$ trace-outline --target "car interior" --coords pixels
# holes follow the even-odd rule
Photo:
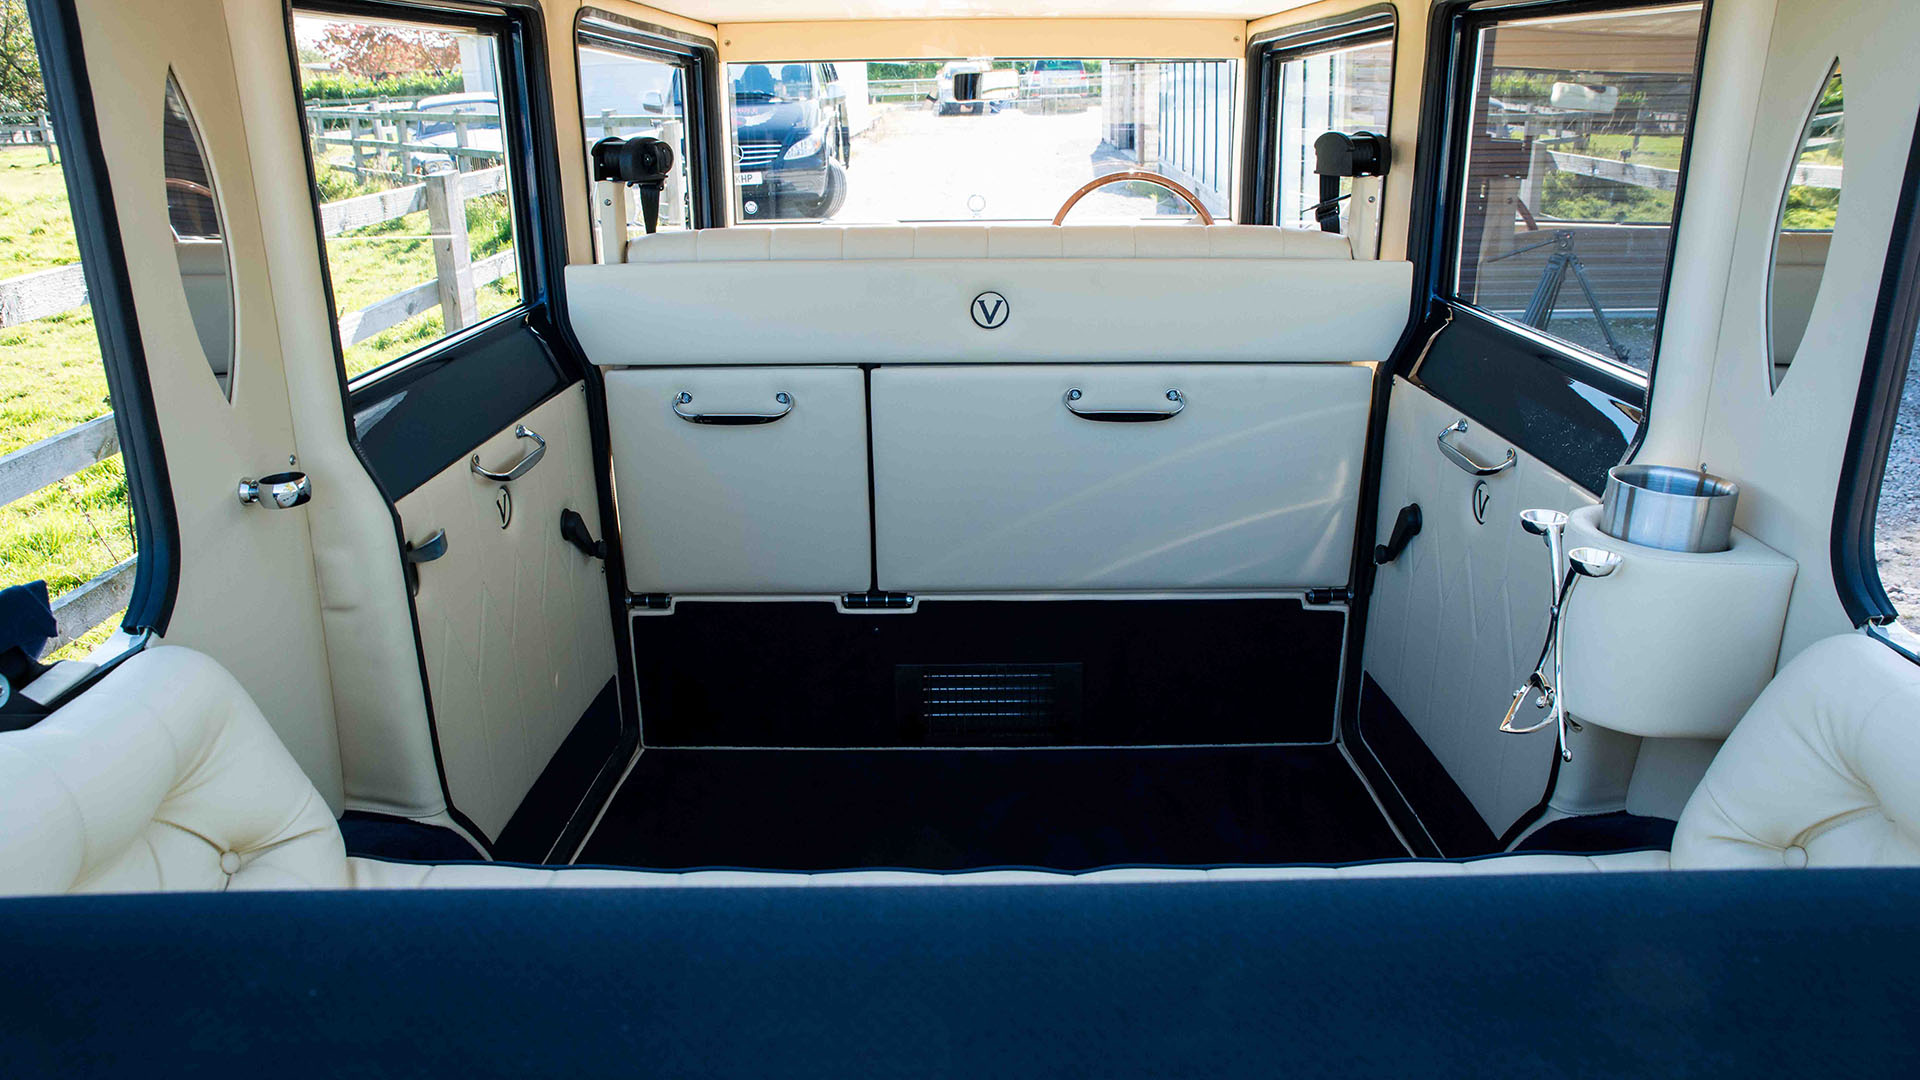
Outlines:
[[[1914,423],[1902,400],[1920,316],[1919,21],[1893,0],[1245,0],[926,4],[847,0],[170,0],[164,18],[129,17],[123,0],[30,1],[48,109],[112,415],[96,436],[35,435],[0,458],[0,494],[17,501],[118,454],[135,555],[71,589],[8,557],[0,713],[0,894],[680,887],[1217,885],[1296,882],[1920,867],[1920,643],[1905,627]],[[0,324],[34,326],[13,299],[0,282]]]

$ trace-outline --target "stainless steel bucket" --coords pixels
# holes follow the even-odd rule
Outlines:
[[[1731,545],[1731,533],[1739,491],[1737,484],[1700,470],[1668,466],[1635,464],[1611,468],[1602,500],[1600,527],[1607,535],[1634,544],[1674,551],[1704,553],[1726,551]]]

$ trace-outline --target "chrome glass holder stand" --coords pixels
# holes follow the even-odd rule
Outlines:
[[[1572,761],[1567,731],[1581,731],[1579,724],[1568,713],[1564,675],[1563,627],[1566,609],[1576,584],[1583,577],[1601,578],[1611,574],[1623,561],[1616,553],[1588,546],[1566,551],[1564,534],[1568,518],[1563,512],[1545,509],[1528,509],[1519,514],[1522,527],[1529,533],[1541,537],[1548,548],[1551,578],[1549,622],[1545,640],[1533,670],[1514,695],[1499,728],[1504,733],[1527,734],[1552,725],[1556,730],[1561,761]],[[1534,707],[1548,711],[1546,718],[1527,726],[1519,726],[1514,722],[1524,700],[1536,694]]]

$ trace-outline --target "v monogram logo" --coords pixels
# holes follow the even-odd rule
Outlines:
[[[1004,324],[1010,313],[1010,306],[1004,297],[996,292],[989,291],[980,294],[974,298],[970,313],[974,322],[983,329],[994,329]]]

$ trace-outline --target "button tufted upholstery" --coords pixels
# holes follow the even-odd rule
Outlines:
[[[343,841],[330,810],[238,683],[214,660],[191,650],[166,646],[132,657],[88,692],[30,729],[0,734],[0,894],[261,889],[343,886],[349,884]]]
[[[1278,880],[1654,870],[1670,866],[1665,851],[1595,856],[1523,854],[1454,862],[1409,860],[1354,865],[1188,869],[1122,868],[1075,875],[1016,869],[945,874],[881,870],[804,874],[731,871],[661,872],[458,864],[428,865],[349,858],[330,812],[238,683],[212,659],[183,648],[163,646],[133,657],[81,697],[31,729],[0,734],[0,894],[307,888],[749,886],[1108,883],[1181,880]],[[1681,817],[1670,865],[1676,868],[1920,865],[1920,669],[1863,635],[1846,635],[1810,648],[1782,671],[1736,729]]]
[[[1732,732],[1684,810],[1674,839],[1673,864],[1677,867],[1740,868],[1920,865],[1920,668],[1866,635],[1850,634],[1825,640],[1805,650],[1779,673]]]

